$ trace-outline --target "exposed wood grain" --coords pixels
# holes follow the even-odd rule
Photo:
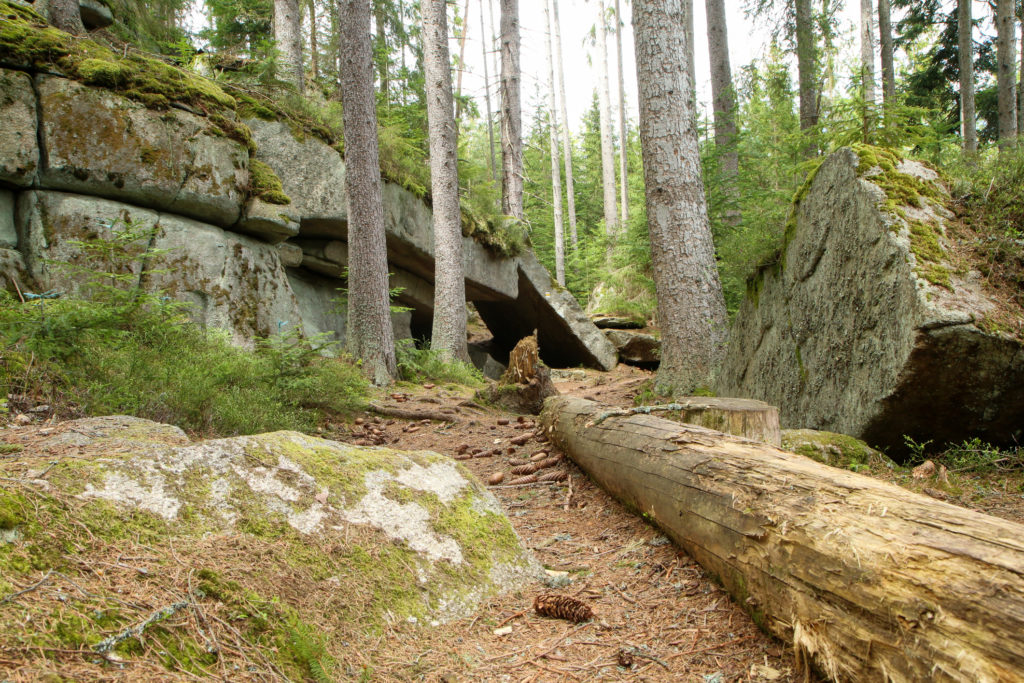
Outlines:
[[[1024,681],[1024,527],[908,491],[864,476],[827,466],[778,448],[645,414],[615,415],[597,420],[609,407],[574,397],[555,397],[548,400],[540,420],[552,440],[608,491],[655,522],[697,561],[714,574],[763,629],[795,645],[800,656],[835,681]]]

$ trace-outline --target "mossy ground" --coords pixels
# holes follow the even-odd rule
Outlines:
[[[147,510],[81,495],[88,489],[100,489],[112,470],[150,482],[136,470],[141,462],[158,460],[180,436],[138,425],[126,442],[114,434],[85,445],[30,433],[6,434],[25,445],[17,461],[0,464],[0,600],[30,586],[37,587],[9,599],[0,613],[0,635],[6,660],[19,662],[18,674],[37,678],[58,670],[79,680],[122,674],[153,680],[177,672],[203,677],[233,676],[232,671],[289,680],[338,680],[352,674],[342,663],[356,647],[372,662],[373,644],[389,625],[413,616],[422,622],[459,601],[462,594],[485,595],[495,563],[517,561],[520,543],[505,518],[481,507],[473,484],[448,505],[434,494],[402,487],[398,502],[416,502],[429,512],[435,532],[456,539],[465,551],[465,564],[432,563],[372,527],[345,523],[308,536],[291,527],[283,511],[266,507],[269,499],[240,480],[233,481],[226,506],[211,495],[224,471],[196,462],[164,477],[162,490],[182,501],[173,521]],[[315,478],[329,505],[351,505],[366,492],[365,475],[376,470],[394,474],[411,464],[454,463],[436,454],[420,453],[404,457],[386,449],[339,449],[297,434],[269,434],[246,451],[247,465],[259,469],[286,457]],[[96,651],[97,644],[142,623],[146,628],[119,641],[106,656]],[[237,513],[234,524],[225,525],[217,513],[228,507]],[[176,605],[167,616],[146,623],[159,609]],[[85,425],[56,435],[95,432]],[[48,486],[32,483],[43,469]]]

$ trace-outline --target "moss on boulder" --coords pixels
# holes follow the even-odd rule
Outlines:
[[[22,648],[35,671],[44,671],[51,649],[98,649],[130,625],[142,623],[156,604],[168,603],[169,616],[146,626],[146,634],[117,641],[110,648],[136,671],[184,670],[201,673],[210,663],[210,632],[245,648],[247,656],[279,668],[289,680],[316,678],[318,668],[334,678],[336,662],[352,643],[370,642],[390,624],[453,619],[472,613],[485,598],[528,585],[540,573],[490,493],[461,465],[436,453],[355,447],[289,432],[190,443],[179,429],[136,418],[108,417],[73,421],[41,432],[26,430],[3,438],[26,445],[15,462],[3,461],[0,495],[0,595],[49,576],[57,587],[70,580],[83,588],[71,606],[60,604],[61,591],[43,590],[31,600],[13,602],[0,615],[0,633],[6,643]],[[193,603],[206,620],[168,618]],[[228,665],[243,658],[224,650]],[[27,632],[22,626],[28,618],[37,626]],[[171,644],[175,657],[164,657]],[[218,626],[227,620],[234,631]]]
[[[782,430],[781,435],[783,448],[830,466],[847,469],[856,470],[874,465],[880,465],[890,468],[895,467],[895,463],[886,455],[872,448],[862,441],[854,437],[833,432],[804,429]]]

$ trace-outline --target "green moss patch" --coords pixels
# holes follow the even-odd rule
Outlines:
[[[251,158],[249,167],[250,177],[250,194],[268,203],[279,205],[286,205],[291,203],[291,199],[284,193],[281,181],[274,171],[267,164]]]
[[[837,433],[807,429],[782,430],[782,444],[783,448],[830,466],[857,471],[873,466],[894,467],[893,461],[886,456],[855,437]]]

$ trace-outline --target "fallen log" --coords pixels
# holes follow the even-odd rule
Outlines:
[[[606,490],[656,523],[697,561],[714,574],[763,629],[794,645],[799,662],[809,662],[834,681],[1022,681],[1024,670],[1024,525],[977,513],[763,444],[645,414],[615,415],[608,407],[578,398],[559,396],[548,399],[540,420],[549,438]]]
[[[458,422],[458,416],[435,410],[419,410],[407,409],[387,404],[380,404],[370,403],[367,408],[370,411],[386,416],[412,420],[418,420],[425,419],[446,422]]]

